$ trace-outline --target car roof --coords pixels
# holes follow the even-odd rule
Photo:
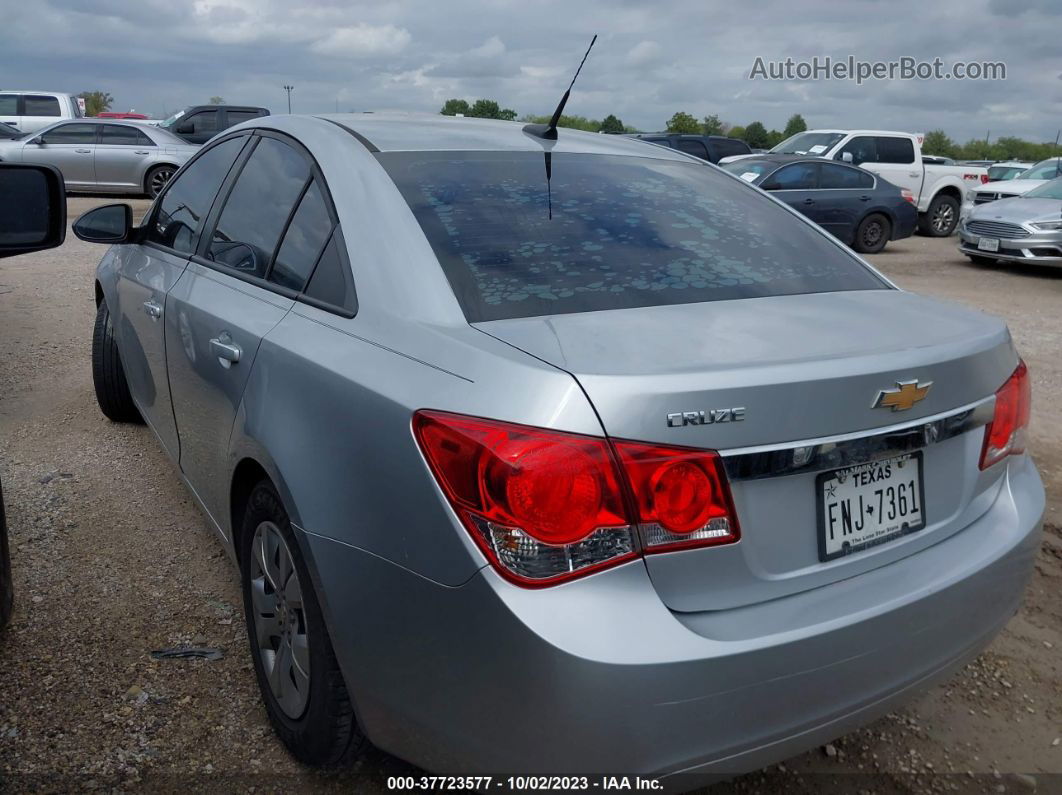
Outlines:
[[[68,124],[72,123],[81,124],[85,123],[90,124],[117,124],[156,129],[158,129],[157,125],[148,124],[146,119],[139,119],[84,117],[75,117],[77,118],[59,119],[52,126],[60,124]]]
[[[336,124],[353,133],[371,148],[381,152],[398,151],[485,151],[574,152],[633,156],[689,162],[704,162],[689,155],[661,147],[648,147],[640,141],[626,136],[586,132],[560,127],[557,141],[546,140],[523,133],[524,123],[433,114],[388,112],[383,113],[324,114],[313,118]],[[245,122],[238,127],[278,126],[284,119],[307,119],[312,117],[271,116]]]
[[[817,162],[838,162],[829,159],[810,155],[786,154],[753,154],[732,162],[745,163],[757,161],[778,164],[783,164],[802,161]],[[846,165],[853,168],[851,164],[841,162],[840,165]]]

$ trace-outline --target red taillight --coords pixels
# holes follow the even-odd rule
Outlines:
[[[1026,430],[1029,423],[1031,410],[1031,385],[1025,363],[1020,361],[1018,367],[997,392],[993,419],[986,428],[979,467],[983,470],[1011,455],[1025,452]]]
[[[550,585],[630,560],[641,553],[734,542],[739,535],[727,481],[717,453],[628,442],[616,442],[619,462],[605,439],[439,412],[419,411],[413,417],[413,431],[433,474],[456,513],[494,567],[507,578],[524,586]],[[627,494],[638,519],[632,522]]]
[[[980,176],[980,180],[982,184],[987,184],[990,180],[990,179],[987,173]]]
[[[481,549],[502,574],[524,585],[550,584],[627,560],[637,554],[613,458],[605,439],[565,433],[452,414],[425,411],[415,413],[413,424],[416,437],[443,491]]]
[[[903,199],[909,203],[914,204],[915,200],[914,194],[908,189],[901,189],[901,194]]]
[[[645,552],[655,552],[688,547],[730,543],[739,539],[739,533],[735,513],[721,458],[715,452],[683,448],[676,448],[622,441],[615,444],[634,495]]]

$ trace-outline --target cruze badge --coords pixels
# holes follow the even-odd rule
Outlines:
[[[706,425],[729,422],[739,422],[745,420],[746,407],[734,407],[732,408],[671,413],[667,414],[667,427],[683,427],[689,425]]]
[[[910,410],[918,402],[925,398],[933,382],[920,383],[916,380],[896,382],[896,388],[879,391],[878,395],[872,404],[872,408],[890,408],[894,411]]]

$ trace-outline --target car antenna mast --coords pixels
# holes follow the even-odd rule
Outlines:
[[[558,136],[557,131],[557,126],[573,86],[598,36],[594,35],[590,44],[580,63],[568,88],[564,93],[548,124],[528,124],[523,128],[523,132],[536,137],[549,140],[556,140]]]

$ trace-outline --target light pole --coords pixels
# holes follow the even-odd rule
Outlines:
[[[291,115],[291,92],[295,87],[291,85],[284,85],[283,88],[287,91],[287,96],[288,114]]]

